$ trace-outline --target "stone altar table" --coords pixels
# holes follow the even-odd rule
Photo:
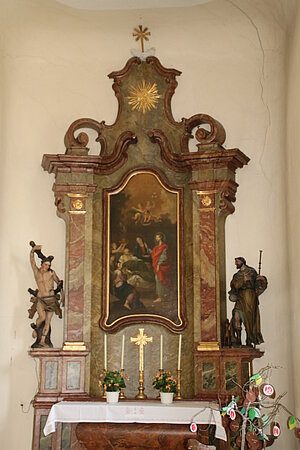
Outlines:
[[[52,406],[44,431],[45,436],[55,431],[57,423],[78,423],[76,433],[78,439],[87,449],[100,448],[132,448],[133,442],[139,448],[162,448],[166,445],[171,446],[167,448],[185,448],[188,439],[198,436],[189,430],[189,424],[193,422],[204,425],[216,425],[215,437],[223,441],[227,440],[225,429],[223,428],[220,414],[215,403],[191,401],[174,402],[170,405],[163,405],[156,400],[144,402],[136,401],[123,401],[113,405],[102,402],[60,402]],[[101,447],[98,446],[101,441]]]

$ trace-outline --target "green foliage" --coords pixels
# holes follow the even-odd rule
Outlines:
[[[177,384],[176,380],[172,377],[170,372],[165,372],[162,374],[157,374],[155,378],[153,380],[152,385],[156,390],[157,388],[160,392],[171,393],[176,393],[177,391]]]
[[[102,373],[100,373],[99,380],[99,384],[100,388],[106,386],[106,391],[109,392],[114,392],[126,387],[125,380],[123,376],[120,371],[114,370],[116,371],[106,371]],[[128,380],[128,374],[124,377]]]

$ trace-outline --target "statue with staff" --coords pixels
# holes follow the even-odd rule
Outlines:
[[[233,345],[242,346],[241,336],[242,328],[243,323],[246,333],[246,345],[252,347],[260,344],[264,342],[261,331],[259,305],[259,296],[264,292],[267,287],[267,278],[261,274],[261,268],[262,250],[260,250],[258,273],[255,269],[247,265],[244,257],[235,257],[235,265],[238,270],[234,275],[230,283],[229,300],[235,303],[232,313],[232,318],[230,323],[231,337]]]
[[[30,243],[31,248],[30,253],[30,261],[37,287],[36,291],[30,288],[27,290],[32,295],[31,299],[32,305],[28,312],[31,320],[37,312],[38,316],[36,322],[31,323],[31,327],[33,328],[33,336],[36,340],[31,348],[53,347],[50,337],[51,331],[50,325],[54,313],[60,318],[62,318],[62,313],[61,306],[63,306],[64,299],[63,288],[63,281],[59,279],[55,271],[51,268],[51,264],[54,257],[50,256],[47,257],[42,253],[40,245],[36,245],[32,240]],[[37,267],[35,260],[35,253],[41,261],[41,266]]]

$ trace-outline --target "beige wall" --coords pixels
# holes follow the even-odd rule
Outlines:
[[[151,45],[164,66],[176,68],[183,71],[173,102],[174,117],[179,120],[199,112],[210,114],[223,124],[227,132],[226,147],[238,147],[251,158],[250,164],[238,173],[237,180],[240,185],[236,205],[236,213],[227,221],[227,275],[229,281],[234,270],[233,257],[239,255],[245,256],[250,265],[257,266],[258,249],[264,249],[263,271],[269,280],[269,287],[261,299],[262,330],[264,335],[266,356],[256,364],[257,369],[269,362],[284,367],[272,377],[278,392],[288,391],[284,404],[293,410],[295,405],[300,415],[300,390],[293,387],[293,367],[295,380],[300,361],[297,357],[293,366],[293,336],[297,338],[297,277],[296,264],[290,265],[292,278],[288,276],[288,262],[285,122],[286,114],[286,30],[297,2],[293,0],[216,0],[198,7],[120,12],[85,12],[64,7],[53,0],[1,0],[0,11],[1,46],[0,87],[1,140],[0,193],[2,218],[0,227],[1,251],[1,294],[2,304],[0,316],[1,344],[1,447],[7,450],[30,449],[32,429],[32,408],[27,415],[22,413],[20,403],[24,403],[26,411],[37,387],[37,368],[27,352],[32,341],[27,312],[29,305],[28,287],[35,287],[28,259],[29,243],[31,239],[44,245],[45,253],[55,255],[54,268],[62,277],[64,270],[64,224],[56,216],[52,191],[53,177],[43,172],[40,166],[42,153],[60,153],[64,151],[63,141],[64,133],[71,122],[80,117],[90,117],[112,123],[116,113],[116,103],[107,74],[123,67],[130,55],[130,48],[137,46],[130,34],[138,23],[146,24],[152,32]],[[290,92],[289,190],[293,199],[289,205],[291,254],[297,264],[299,207],[297,194],[299,157],[296,148],[300,99],[298,86],[300,34],[297,27],[291,61]],[[292,433],[285,432],[273,449],[296,448]],[[53,341],[58,347],[62,342],[62,324],[56,317],[53,321]],[[290,325],[293,316],[294,332]]]
[[[299,274],[297,268],[299,262],[300,248],[300,236],[299,232],[300,222],[300,208],[299,203],[300,181],[299,173],[300,167],[300,156],[299,149],[300,131],[299,127],[300,119],[300,91],[299,87],[300,73],[300,7],[298,10],[294,32],[290,37],[290,48],[288,88],[287,130],[287,170],[286,175],[288,188],[287,195],[289,200],[288,205],[288,240],[290,276],[289,281],[291,306],[293,313],[291,320],[292,334],[293,363],[294,385],[295,407],[298,417],[300,414],[300,388],[299,384],[300,362],[299,344],[300,340],[299,314],[300,308],[300,302],[299,291],[300,285]]]

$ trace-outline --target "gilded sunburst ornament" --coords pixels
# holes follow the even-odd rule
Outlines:
[[[130,104],[133,110],[141,111],[144,114],[152,109],[156,109],[158,100],[162,96],[158,93],[157,84],[155,83],[151,84],[150,82],[146,83],[145,80],[142,80],[142,83],[138,83],[137,86],[131,86],[129,92],[130,95],[127,97],[129,106]]]

